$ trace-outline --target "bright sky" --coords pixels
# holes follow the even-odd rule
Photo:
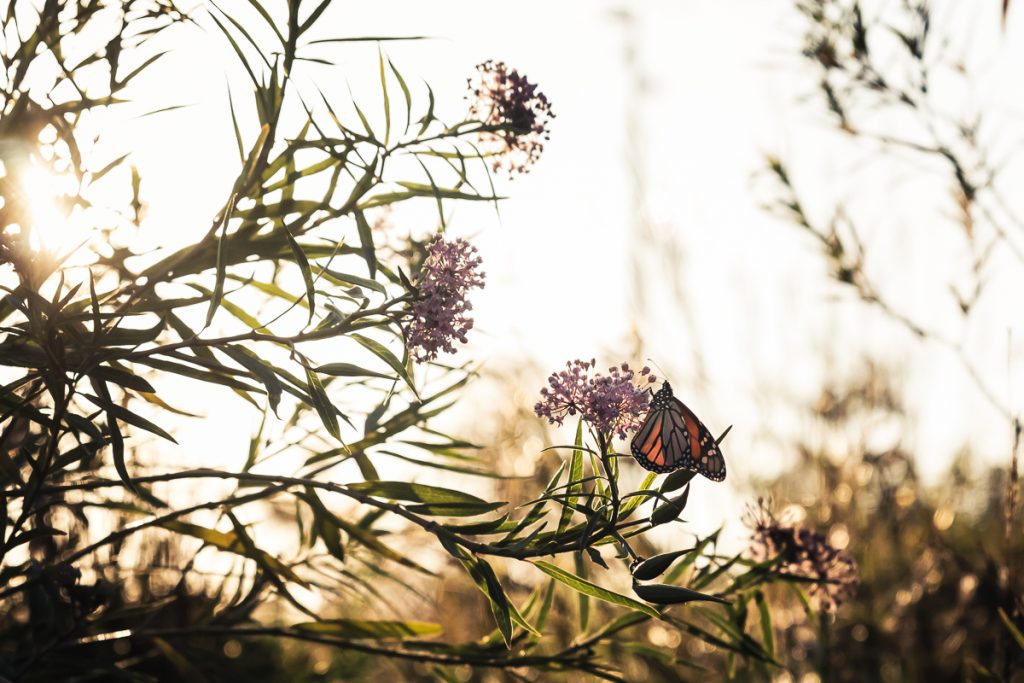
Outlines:
[[[630,283],[632,244],[638,216],[647,215],[655,233],[678,245],[682,255],[672,266],[684,285],[685,302],[666,292],[671,274],[653,263],[647,272],[658,310],[644,313],[645,353],[665,369],[679,394],[716,433],[735,424],[724,449],[731,474],[723,489],[704,481],[695,487],[690,506],[714,511],[693,523],[703,531],[736,514],[758,492],[748,484],[750,476],[768,476],[795,462],[782,437],[805,432],[801,407],[814,402],[829,368],[838,375],[854,372],[867,351],[905,373],[903,386],[917,424],[902,440],[927,458],[919,465],[926,476],[936,477],[966,443],[990,464],[1008,459],[1008,429],[945,351],[915,341],[826,279],[824,262],[811,238],[767,214],[760,205],[772,196],[759,175],[767,152],[789,160],[812,211],[825,218],[830,201],[870,191],[873,201],[856,205],[870,241],[884,251],[875,262],[883,288],[891,286],[903,308],[941,325],[945,312],[921,310],[922,292],[936,288],[921,275],[959,266],[961,244],[948,236],[949,209],[940,202],[949,192],[925,166],[865,166],[866,152],[851,154],[808,98],[815,93],[814,76],[798,57],[802,25],[789,0],[690,0],[631,3],[599,1],[519,2],[514,7],[461,2],[335,3],[323,20],[334,36],[429,35],[435,40],[387,44],[386,51],[411,84],[425,79],[436,92],[442,117],[453,120],[463,111],[465,80],[484,59],[503,60],[529,76],[551,98],[557,117],[545,155],[530,174],[498,188],[510,197],[498,217],[483,208],[458,207],[452,221],[454,232],[473,237],[485,259],[489,286],[475,301],[478,325],[467,354],[490,365],[531,360],[543,371],[525,377],[516,398],[532,404],[547,372],[576,357],[615,362],[628,356],[635,299]],[[124,122],[122,136],[110,144],[132,150],[149,208],[139,249],[205,233],[237,170],[237,154],[226,107],[228,82],[244,112],[250,97],[229,48],[217,34],[179,30],[174,52],[147,75],[153,90],[135,92],[150,108],[188,102],[188,109]],[[311,66],[296,73],[303,93],[317,86],[344,98],[347,83],[365,108],[379,106],[375,44],[337,48],[337,67]],[[997,1],[970,18],[979,37],[966,53],[996,66],[966,102],[994,102],[1018,118],[1022,102],[1004,99],[1006,49],[1023,22],[1011,23],[1006,40],[999,35]],[[983,374],[1006,401],[1006,339],[1012,325],[1017,350],[1024,341],[1003,295],[986,304],[973,341]],[[210,429],[211,420],[257,421],[250,411],[242,416],[211,404],[210,420],[183,425],[182,447],[238,464],[250,434]],[[642,207],[638,206],[629,165],[638,165],[643,178]],[[461,419],[480,420],[481,403],[463,401]],[[932,223],[937,226],[924,244],[907,235]],[[431,228],[436,215],[428,205],[417,231]],[[628,42],[636,47],[635,69],[623,66]],[[1017,366],[1017,410],[1024,391]],[[634,95],[638,77],[646,84],[641,98]],[[628,6],[634,19],[623,21],[621,9]],[[473,396],[508,400],[479,390]]]

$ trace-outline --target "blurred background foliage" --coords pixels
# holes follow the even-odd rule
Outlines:
[[[930,457],[902,439],[914,412],[902,392],[902,368],[868,356],[852,372],[832,372],[795,432],[777,435],[796,464],[778,477],[748,480],[753,547],[758,512],[770,508],[776,529],[812,529],[856,560],[860,586],[833,611],[807,599],[811,587],[745,547],[691,535],[683,524],[627,539],[639,557],[688,550],[660,580],[729,599],[662,608],[661,619],[551,580],[521,560],[562,542],[557,567],[624,595],[632,595],[625,541],[590,539],[589,524],[630,523],[613,515],[592,480],[578,488],[591,501],[566,530],[557,487],[590,474],[618,478],[615,466],[570,471],[582,449],[564,448],[564,435],[533,415],[534,387],[522,387],[522,377],[547,374],[537,366],[487,368],[484,374],[507,401],[489,404],[486,416],[449,429],[474,441],[446,436],[425,421],[475,369],[436,363],[427,382],[410,359],[400,312],[426,257],[427,235],[383,238],[393,218],[380,208],[421,199],[444,225],[452,202],[496,199],[494,153],[475,148],[482,125],[510,133],[486,117],[464,128],[435,121],[433,92],[408,82],[382,49],[379,64],[387,131],[359,108],[337,114],[328,102],[290,104],[332,130],[278,130],[291,69],[305,58],[293,36],[315,25],[318,3],[251,3],[242,14],[210,8],[186,15],[167,2],[123,2],[119,25],[72,65],[62,46],[107,5],[48,2],[11,2],[5,10],[4,226],[31,222],[17,215],[18,166],[42,133],[80,180],[71,202],[90,209],[89,184],[109,175],[121,183],[118,217],[91,247],[100,296],[55,281],[63,251],[4,245],[23,289],[8,288],[29,322],[5,328],[5,364],[33,370],[6,388],[3,437],[7,530],[0,616],[0,650],[5,680],[272,681],[369,680],[688,680],[697,678],[794,681],[1021,680],[1024,659],[1021,515],[1016,481],[1020,423],[978,339],[1006,333],[977,310],[1007,271],[1021,268],[1020,225],[998,177],[1006,163],[983,143],[984,111],[969,120],[931,106],[936,70],[970,83],[980,75],[948,55],[959,26],[935,20],[929,3],[905,0],[880,8],[846,0],[802,0],[804,64],[820,87],[810,102],[852,146],[851,155],[887,164],[924,163],[936,175],[968,260],[951,287],[941,272],[936,287],[900,292],[848,203],[825,207],[800,193],[801,170],[781,154],[766,159],[767,209],[811,237],[842,297],[856,299],[906,331],[910,349],[936,344],[954,354],[986,401],[1006,420],[1006,462],[986,470],[967,449],[936,482],[918,477],[919,462]],[[251,76],[259,125],[235,121],[241,171],[206,239],[149,263],[109,236],[141,220],[140,176],[125,158],[95,167],[74,127],[93,110],[112,104],[131,79],[145,78],[145,38],[191,20],[223,33]],[[225,309],[240,323],[221,357],[199,351],[152,368],[227,387],[260,404],[284,392],[283,410],[253,437],[236,489],[201,489],[202,500],[168,499],[175,514],[192,505],[207,517],[161,518],[162,497],[175,493],[162,453],[117,442],[117,419],[145,432],[155,426],[127,409],[142,399],[171,412],[149,389],[150,371],[134,373],[117,363],[146,360],[148,345],[183,344],[183,353]],[[252,351],[269,317],[297,312],[313,320],[312,298],[323,301],[317,329],[346,336],[354,330],[333,327],[375,304],[368,322],[401,349],[397,355],[366,342],[358,366],[332,368],[283,353]],[[148,313],[194,305],[189,324],[159,315],[158,327],[98,346],[117,351],[98,381],[76,356],[40,358],[11,340],[45,329],[47,351],[77,348],[62,329],[88,329],[136,304]],[[646,180],[636,159],[625,160],[635,172],[634,305],[639,317],[663,309],[641,276],[653,256],[672,274],[686,247],[651,227],[641,205]],[[105,397],[52,434],[53,388],[77,372],[86,383],[120,385],[131,399]],[[62,66],[64,86],[93,65],[107,74],[74,97],[29,97],[23,79],[40,54]],[[429,481],[462,493],[455,501],[372,486],[383,458],[434,473]],[[490,501],[513,501],[512,519],[530,521],[503,541],[479,537],[518,526],[439,516],[454,532],[479,543],[458,549],[432,519],[457,505],[490,520]],[[207,288],[150,297],[154,275],[168,283],[205,271]],[[290,196],[305,170],[336,174],[327,194]],[[648,345],[636,323],[613,358],[642,364]],[[298,470],[260,470],[282,444],[303,455]],[[382,160],[406,144],[425,153],[386,177]],[[346,239],[298,240],[343,219]],[[684,285],[671,281],[672,306],[684,317],[691,303]],[[625,458],[622,484],[644,489],[631,459]],[[38,455],[60,445],[59,469],[47,472]],[[310,483],[339,486],[350,499],[340,505]],[[945,306],[959,312],[935,331],[930,311]],[[260,304],[236,305],[237,287],[258,290]],[[513,624],[505,598],[544,636]],[[263,259],[262,279],[229,269]],[[229,235],[248,248],[243,258],[224,256]],[[41,490],[44,504],[30,516],[20,501]],[[279,37],[280,49],[266,51],[250,33]],[[892,201],[854,188],[849,194],[863,204]],[[134,533],[142,519],[162,519],[155,533]],[[326,211],[336,182],[349,200]],[[452,147],[415,148],[435,134]],[[260,511],[235,516],[251,494]],[[693,345],[693,375],[702,376],[700,347]],[[324,436],[331,429],[345,435],[346,449]]]

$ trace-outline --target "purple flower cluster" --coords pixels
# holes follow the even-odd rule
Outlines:
[[[494,155],[493,168],[497,171],[502,169],[509,173],[524,173],[541,155],[545,140],[549,139],[549,124],[554,117],[547,97],[524,76],[504,63],[489,60],[477,66],[477,78],[468,80],[473,99],[468,117],[499,128],[480,135],[483,152]]]
[[[584,361],[577,360],[566,363],[566,370],[551,374],[548,380],[549,386],[541,389],[541,399],[535,406],[535,413],[540,417],[546,417],[551,424],[563,424],[565,417],[579,414],[598,432],[609,435],[618,434],[620,439],[625,439],[627,434],[639,427],[649,407],[650,395],[645,387],[635,385],[633,380],[639,380],[644,384],[653,383],[656,379],[646,366],[636,373],[626,363],[610,368],[607,375],[592,371],[596,368],[596,360]]]
[[[417,292],[409,308],[411,316],[407,331],[408,346],[416,351],[415,358],[419,363],[435,359],[439,351],[454,352],[453,339],[466,344],[466,334],[474,325],[468,312],[473,308],[466,295],[472,288],[483,288],[485,275],[479,269],[482,262],[475,247],[463,239],[446,241],[439,234],[427,247],[427,256],[421,268],[416,285]]]
[[[775,518],[764,501],[759,501],[759,506],[748,515],[748,524],[753,532],[752,554],[761,561],[779,558],[779,572],[789,575],[814,580],[808,592],[820,607],[826,610],[833,610],[846,599],[852,595],[859,583],[857,565],[849,555],[831,545],[824,535],[798,525],[792,526],[781,523]]]

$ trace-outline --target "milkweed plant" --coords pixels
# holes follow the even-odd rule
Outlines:
[[[772,674],[786,665],[775,657],[771,599],[796,593],[811,615],[833,608],[855,581],[855,567],[816,533],[789,528],[766,512],[755,517],[751,549],[723,555],[716,534],[649,553],[654,528],[680,529],[660,538],[683,538],[688,497],[694,472],[649,473],[636,490],[623,489],[620,471],[636,467],[622,446],[645,418],[655,376],[621,362],[603,372],[595,361],[572,361],[538,393],[536,416],[575,431],[576,438],[543,454],[561,464],[549,482],[524,500],[493,501],[488,478],[498,474],[476,445],[436,429],[433,418],[448,409],[476,372],[459,351],[473,330],[473,297],[485,284],[486,262],[449,223],[453,204],[500,201],[494,188],[539,163],[554,120],[553,106],[533,82],[510,65],[489,60],[472,69],[466,101],[443,102],[386,56],[384,38],[330,37],[324,18],[330,0],[276,0],[226,14],[214,2],[187,14],[169,0],[129,0],[113,3],[16,0],[3,18],[0,210],[0,363],[4,368],[0,444],[0,680],[297,680],[286,669],[359,677],[385,670],[404,679],[464,680],[486,670],[520,681],[572,670],[620,681],[630,666],[696,667],[685,642],[700,642],[723,670]],[[156,35],[203,30],[221,39],[247,76],[248,104],[233,83],[222,123],[238,144],[237,176],[225,180],[222,202],[196,240],[147,252],[122,237],[145,228],[146,176],[126,149],[110,157],[91,132],[154,72]],[[175,440],[176,426],[197,418],[164,387],[182,387],[250,410],[260,425],[229,468],[188,466]],[[474,586],[492,621],[474,633],[448,635],[427,598],[447,581]],[[364,40],[381,46],[372,64],[380,89],[336,100],[316,89],[318,79],[345,79],[329,55]],[[40,212],[26,188],[38,169],[70,180],[55,205]],[[58,219],[88,226],[82,245],[44,243],[44,222]],[[397,228],[399,205],[426,208],[437,222],[427,235]],[[478,484],[441,487],[431,471]],[[652,626],[679,636],[647,642]],[[122,203],[101,213],[111,195]]]

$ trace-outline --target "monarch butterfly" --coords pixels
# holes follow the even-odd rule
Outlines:
[[[662,387],[653,397],[648,415],[631,441],[631,452],[639,464],[647,470],[663,473],[685,468],[696,472],[714,481],[724,481],[726,474],[726,467],[717,442],[708,429],[689,408],[674,396],[669,383],[665,382]]]

